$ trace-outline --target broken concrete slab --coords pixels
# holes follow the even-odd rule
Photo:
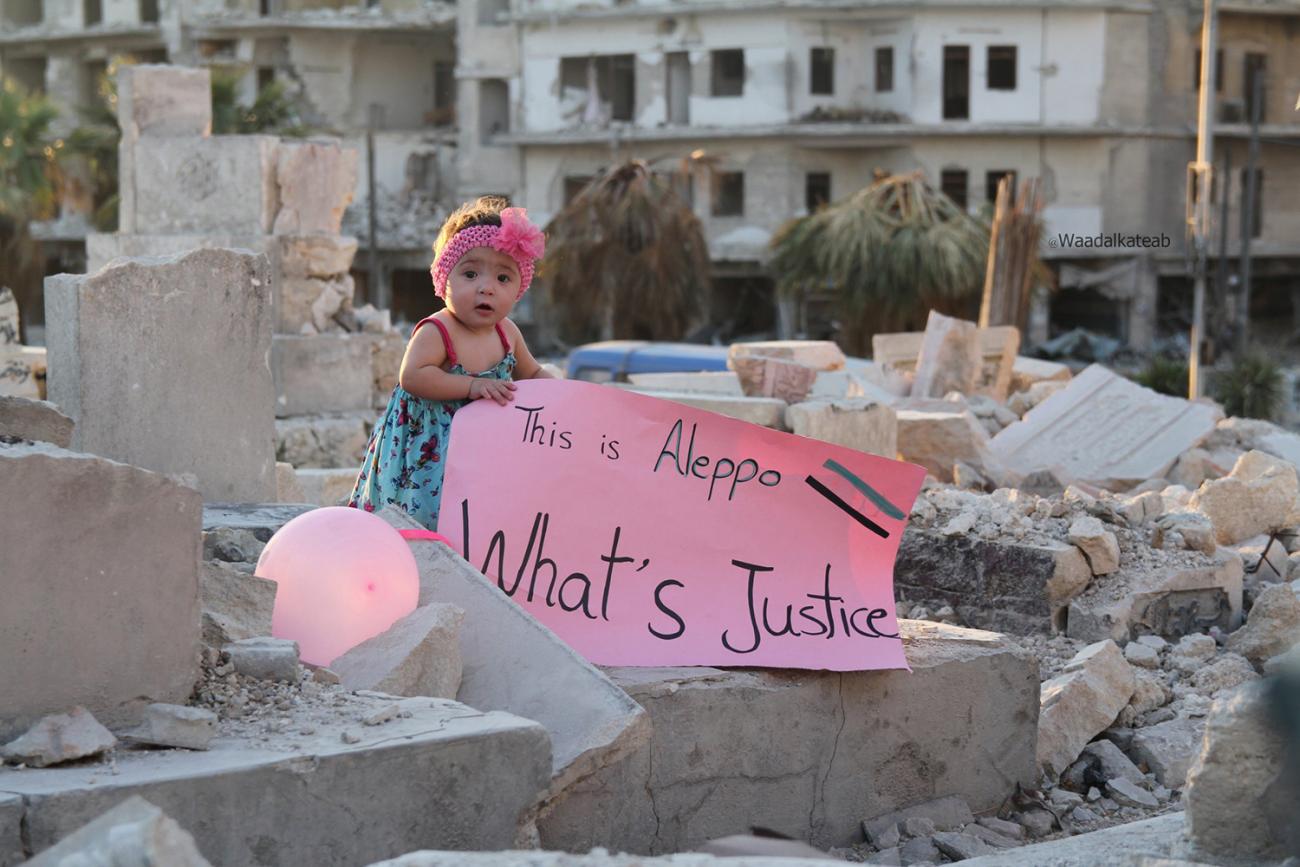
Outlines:
[[[0,395],[0,436],[8,436],[33,441],[49,442],[61,448],[70,448],[73,436],[74,422],[53,403],[23,397]]]
[[[1144,779],[1143,773],[1112,741],[1102,739],[1088,744],[1081,752],[1081,756],[1091,757],[1096,760],[1103,776],[1109,779],[1122,778],[1133,783],[1141,783]]]
[[[271,345],[271,370],[273,374],[275,413],[278,417],[370,409],[373,403],[373,387],[371,341],[366,337],[342,334],[295,335],[275,334]]]
[[[1121,583],[1107,586],[1090,586],[1069,603],[1067,635],[1087,642],[1108,639],[1124,642],[1146,633],[1174,638],[1216,626],[1226,632],[1235,628],[1241,623],[1243,570],[1240,558],[1228,549],[1220,549],[1204,565],[1172,564],[1146,570],[1120,571]]]
[[[1135,759],[1147,766],[1161,784],[1171,789],[1181,789],[1185,786],[1189,770],[1196,758],[1205,728],[1205,719],[1180,717],[1156,725],[1144,727],[1135,732],[1130,752]]]
[[[394,623],[385,631],[354,647],[330,663],[328,667],[338,675],[342,684],[349,689],[365,689],[401,696],[425,696],[455,699],[461,682],[462,668],[459,632],[466,612],[454,605],[430,602]]]
[[[203,708],[161,703],[155,703],[146,707],[141,726],[129,732],[127,736],[132,742],[154,746],[170,747],[196,750],[207,750],[216,733],[217,725],[217,714]]]
[[[966,464],[985,475],[997,478],[1003,469],[990,449],[990,441],[986,430],[970,411],[956,408],[928,410],[901,408],[896,411],[898,448],[901,459],[924,466],[937,480],[949,482],[953,481],[953,465],[959,462]]]
[[[1028,412],[1022,421],[1007,427],[992,439],[991,450],[1003,463],[1021,473],[1052,469],[1069,481],[1083,482],[1110,490],[1125,491],[1149,479],[1162,477],[1178,456],[1208,436],[1222,414],[1214,407],[1157,394],[1113,373],[1099,365],[1091,365],[1064,387]]]
[[[1259,451],[1252,451],[1240,456],[1228,477],[1204,482],[1193,495],[1189,507],[1208,516],[1214,527],[1218,544],[1229,545],[1286,527],[1300,490],[1294,465]]]
[[[1038,730],[1037,758],[1041,768],[1057,777],[1063,773],[1095,736],[1111,725],[1132,696],[1135,688],[1134,673],[1114,641],[1107,640],[1094,643],[1080,650],[1057,676],[1041,685],[1041,706]]]
[[[728,351],[728,367],[734,369],[733,360],[744,357],[764,357],[790,361],[824,371],[843,370],[847,359],[838,345],[832,341],[802,340],[776,340],[774,341],[759,341],[730,344]]]
[[[25,810],[22,798],[16,795],[11,795],[0,791],[0,865],[15,865],[23,862],[26,858],[22,836],[22,820]]]
[[[1271,657],[1284,652],[1300,642],[1300,600],[1290,584],[1276,584],[1265,587],[1257,597],[1245,625],[1228,636],[1226,646],[1228,650],[1246,657],[1258,667]]]
[[[977,323],[949,317],[931,309],[928,316],[913,382],[912,395],[922,397],[940,397],[952,391],[966,394],[975,392],[981,373],[982,357]]]
[[[956,796],[948,796],[889,812],[863,821],[863,831],[869,840],[877,839],[890,828],[899,826],[912,819],[924,819],[930,823],[929,833],[936,831],[949,831],[961,828],[976,821],[969,806],[963,798]]]
[[[1041,359],[1017,356],[1013,363],[1008,392],[1012,394],[1026,390],[1036,383],[1044,381],[1056,381],[1067,382],[1073,375],[1069,367],[1061,363]]]
[[[212,867],[199,851],[192,836],[159,809],[138,796],[133,796],[25,863],[33,867],[54,867],[71,864],[137,864],[143,867]]]
[[[164,137],[204,137],[211,133],[211,93],[210,74],[208,68],[195,68],[158,64],[124,65],[117,69],[117,118],[123,134],[129,141],[143,136]]]
[[[358,248],[358,239],[336,234],[282,235],[278,239],[280,251],[280,266],[282,275],[286,278],[326,278],[349,273]]]
[[[315,415],[276,419],[276,460],[290,462],[297,470],[309,468],[323,468],[360,467],[368,442],[368,425],[373,424],[376,414],[373,408],[341,414]]]
[[[279,210],[275,217],[272,232],[278,235],[312,234],[339,235],[344,210],[352,200],[357,181],[358,150],[344,147],[336,138],[320,138],[301,141],[281,141],[278,150],[278,159],[275,174],[278,191]]]
[[[749,397],[734,397],[725,395],[683,392],[654,391],[629,387],[633,392],[715,413],[777,430],[786,430],[785,413],[788,404],[783,400],[775,398]]]
[[[1185,818],[1181,811],[1149,819],[1122,824],[1092,832],[1008,850],[1000,850],[993,854],[961,862],[966,867],[1040,867],[1050,864],[1054,867],[1096,867],[1101,864],[1140,867],[1145,864],[1141,859],[1147,857],[1158,859],[1184,855],[1187,851]],[[1151,867],[1165,862],[1156,860]]]
[[[331,330],[333,317],[343,309],[350,308],[355,292],[353,277],[346,273],[329,277],[285,277],[278,283],[275,304],[276,332],[294,335],[321,333]],[[339,331],[342,327],[335,325],[332,330]]]
[[[40,768],[98,755],[115,747],[118,740],[83,707],[77,706],[67,712],[44,717],[19,737],[0,747],[0,759],[13,764],[23,764],[33,768]]]
[[[0,548],[3,552],[5,596],[0,612],[0,659],[23,663],[0,665],[0,741],[12,738],[40,718],[80,704],[109,726],[135,724],[145,704],[154,701],[184,701],[194,683],[199,632],[198,579],[201,503],[199,493],[156,473],[42,443],[0,443]]]
[[[573,783],[641,748],[649,737],[649,718],[641,706],[446,545],[430,541],[411,541],[411,549],[420,572],[419,605],[448,602],[464,610],[465,618],[460,640],[463,673],[457,700],[483,710],[506,710],[541,723],[551,735],[554,769],[548,797],[557,796]],[[397,529],[425,529],[401,510],[388,507],[376,513]]]
[[[1084,516],[1074,520],[1069,529],[1069,541],[1082,551],[1094,575],[1104,575],[1118,570],[1120,565],[1120,550],[1115,534],[1105,529],[1100,520],[1092,516]]]
[[[246,677],[263,680],[296,681],[299,673],[299,647],[297,642],[291,640],[262,636],[235,641],[221,648],[228,655],[236,673]]]
[[[825,849],[860,839],[862,818],[946,795],[960,796],[975,812],[995,809],[1017,781],[1029,786],[1037,777],[1032,755],[1037,709],[1037,661],[1002,635],[906,619],[900,624],[912,673],[881,671],[850,672],[623,668],[609,672],[653,718],[653,739],[624,760],[609,765],[578,785],[538,824],[544,847],[584,852],[595,845],[626,852],[675,852],[757,825],[783,831]],[[873,719],[870,726],[852,725],[852,719]]]
[[[809,396],[818,375],[818,368],[790,360],[753,355],[743,355],[727,359],[735,371],[743,392],[747,397],[765,397],[781,399],[788,404],[801,402]]]
[[[1202,749],[1188,775],[1187,816],[1191,839],[1205,851],[1220,856],[1243,857],[1282,857],[1282,846],[1293,831],[1297,787],[1294,780],[1286,781],[1284,757],[1285,740],[1271,716],[1265,683],[1249,683],[1214,704],[1208,719]]]
[[[1005,401],[1009,390],[1015,357],[1019,344],[1019,332],[1013,325],[976,329],[981,361],[980,372],[974,393],[986,395],[998,401]],[[923,331],[872,335],[873,360],[885,377],[914,377],[925,336]]]
[[[206,500],[261,502],[274,497],[274,427],[267,409],[274,393],[265,358],[270,348],[270,267],[266,258],[232,250],[201,250],[168,258],[120,261],[91,275],[60,275],[46,279],[47,337],[51,361],[49,397],[77,421],[72,443],[79,449],[164,473],[193,473]]]
[[[423,848],[502,849],[513,843],[520,818],[549,780],[550,760],[547,735],[540,725],[505,713],[483,712],[441,699],[397,699],[398,715],[381,726],[367,727],[345,721],[318,724],[313,734],[265,742],[231,735],[216,738],[208,752],[142,751],[119,753],[114,773],[104,766],[73,766],[6,774],[0,782],[0,791],[25,797],[27,839],[32,850],[40,852],[132,794],[147,799],[192,833],[199,849],[220,864],[262,865],[305,864],[346,867]],[[342,733],[351,732],[353,743],[344,743]]]
[[[304,503],[308,502],[303,491],[299,485],[293,465],[287,462],[277,461],[275,465],[276,481],[276,494],[275,498],[276,502],[293,503]]]
[[[256,235],[270,233],[278,208],[276,162],[280,144],[278,137],[265,135],[223,135],[206,137],[142,137],[133,147],[134,175],[134,208],[128,230],[144,234],[222,233],[237,235]]]
[[[897,416],[890,406],[864,398],[836,400],[810,400],[788,406],[785,413],[786,424],[791,433],[894,459],[897,454]]]
[[[950,832],[940,832],[935,834],[930,838],[933,845],[951,860],[959,861],[997,852],[997,847],[992,846],[973,834]]]

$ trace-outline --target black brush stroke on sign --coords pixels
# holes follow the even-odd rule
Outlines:
[[[815,490],[868,529],[882,538],[889,538],[889,533],[885,529],[860,512],[855,509],[816,479],[810,475],[806,477],[806,482]]]

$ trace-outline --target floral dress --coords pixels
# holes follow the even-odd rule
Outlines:
[[[349,506],[373,512],[388,505],[397,506],[431,530],[436,530],[449,434],[455,411],[469,401],[465,399],[444,401],[428,400],[411,394],[398,385],[394,390],[383,416],[375,427],[356,483],[348,501]],[[505,357],[489,370],[471,375],[458,361],[447,328],[438,320],[429,316],[417,324],[412,334],[431,321],[438,329],[446,347],[450,373],[500,380],[510,380],[516,363],[515,355],[500,323],[495,326],[505,351]]]

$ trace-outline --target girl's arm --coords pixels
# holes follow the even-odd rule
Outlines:
[[[447,359],[446,348],[436,327],[426,326],[417,331],[408,344],[399,373],[399,385],[414,396],[437,401],[490,398],[503,405],[513,399],[514,384],[507,381],[485,379],[450,373],[440,367]]]
[[[525,379],[554,378],[551,374],[545,371],[532,355],[527,346],[521,331],[515,323],[507,318],[504,322],[504,326],[511,341],[516,357],[516,365],[514,373],[514,379]]]

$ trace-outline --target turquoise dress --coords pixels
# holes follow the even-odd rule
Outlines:
[[[437,401],[416,397],[398,385],[394,390],[383,416],[376,425],[347,505],[373,512],[389,505],[400,508],[431,530],[436,530],[441,497],[448,440],[454,412],[469,400]],[[489,370],[473,374],[463,368],[457,359],[450,336],[444,324],[431,316],[417,323],[412,335],[430,321],[437,327],[446,347],[450,373],[499,380],[510,380],[517,360],[503,329],[498,322],[496,329],[505,351],[504,358]]]

